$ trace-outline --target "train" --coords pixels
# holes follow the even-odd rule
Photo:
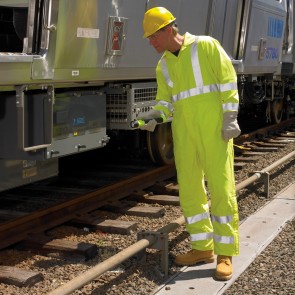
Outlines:
[[[228,54],[237,73],[240,102],[239,116],[245,116],[249,119],[258,117],[275,124],[295,114],[295,107],[294,0],[111,0],[0,0],[0,132],[2,136],[0,147],[0,192],[58,175],[59,171],[59,162],[63,157],[76,155],[88,151],[114,146],[123,140],[126,146],[146,149],[153,162],[161,165],[173,163],[173,141],[171,133],[171,122],[160,123],[153,133],[134,128],[134,122],[154,106],[157,90],[155,67],[160,57],[143,37],[142,21],[145,12],[152,7],[164,6],[174,14],[181,33],[189,32],[196,35],[210,35],[219,41]]]

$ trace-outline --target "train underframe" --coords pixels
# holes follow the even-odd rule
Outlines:
[[[295,115],[295,81],[293,76],[287,77],[282,77],[279,79],[273,79],[269,80],[265,77],[255,78],[255,80],[247,79],[243,76],[241,76],[239,84],[240,110],[239,115],[241,117],[246,117],[254,119],[259,119],[266,124],[278,124],[284,119],[288,119]]]
[[[157,86],[154,80],[129,82],[128,81],[109,83],[102,85],[91,86],[80,84],[80,88],[73,84],[68,87],[53,84],[41,87],[37,85],[26,86],[16,85],[8,91],[1,90],[0,98],[2,114],[0,122],[0,132],[7,135],[0,147],[0,191],[58,175],[59,171],[59,158],[101,148],[108,150],[115,155],[119,151],[133,158],[149,157],[155,165],[174,164],[173,140],[170,122],[157,125],[155,132],[150,132],[134,129],[130,123],[140,118],[140,115],[153,107],[157,90]],[[239,121],[242,132],[249,132],[247,128],[267,124],[276,124],[295,115],[295,83],[292,75],[273,79],[265,77],[239,76],[238,84],[240,100]]]

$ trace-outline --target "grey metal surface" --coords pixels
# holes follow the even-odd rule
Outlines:
[[[24,44],[24,55],[20,57],[18,68],[6,62],[0,70],[1,85],[21,83],[64,82],[92,81],[97,84],[111,81],[155,78],[155,73],[154,69],[159,57],[154,50],[143,37],[142,21],[145,10],[155,6],[165,6],[173,12],[182,34],[188,31],[194,34],[203,35],[208,34],[218,39],[232,59],[242,59],[242,64],[239,68],[239,73],[275,73],[281,58],[283,39],[283,32],[286,14],[286,1],[267,0],[219,1],[183,0],[164,2],[163,0],[145,1],[129,0],[127,4],[124,0],[110,1],[88,0],[46,0],[42,9],[45,18],[38,20],[40,26],[34,27],[33,22],[36,14],[35,1],[31,0],[29,4],[27,37],[23,40]],[[25,55],[32,53],[35,47],[32,41],[40,38],[40,50],[28,65],[29,58]],[[37,27],[43,28],[37,32]]]
[[[217,39],[222,45],[231,59],[236,59],[237,55],[237,45],[240,31],[241,11],[242,1],[228,0],[219,1],[219,0],[212,1],[210,13],[208,17],[210,18],[208,30],[204,33]],[[199,13],[202,11],[201,9]]]
[[[104,147],[108,141],[108,137],[106,133],[106,98],[104,93],[93,90],[77,90],[56,93],[53,115],[53,138],[51,146],[47,148],[46,155],[47,158],[57,157],[87,151],[92,149]]]
[[[249,14],[244,16],[244,21],[242,31],[246,33],[245,37],[240,44],[240,56],[237,58],[243,60],[243,65],[239,72],[247,74],[272,73],[276,72],[279,68],[281,58],[283,42],[285,20],[286,12],[283,3],[273,0],[253,0],[248,10]]]
[[[0,146],[0,157],[9,159],[36,160],[43,160],[43,150],[38,150],[29,152],[25,152],[24,147],[41,145],[49,142],[46,142],[52,126],[50,118],[52,117],[52,108],[49,106],[53,104],[46,90],[47,89],[27,92],[22,91],[20,87],[17,98],[16,94],[12,92],[6,93],[0,92],[0,108],[1,112],[0,129],[0,133],[5,137]],[[23,101],[18,97],[23,95]],[[48,141],[51,142],[51,137]]]
[[[21,7],[27,7],[29,2],[29,0],[0,0],[0,6],[4,6]]]
[[[18,93],[23,94],[23,108],[18,107],[15,94],[5,95],[0,92],[0,106],[2,114],[0,122],[0,133],[7,134],[5,140],[0,146],[0,156],[5,158],[14,159],[42,160],[48,158],[63,156],[105,146],[108,141],[106,133],[106,103],[105,94],[96,90],[82,90],[60,91],[55,95],[49,90],[44,89],[43,91],[38,90],[26,91],[21,89]],[[40,149],[36,148],[27,152],[25,148],[30,147],[39,146],[45,144],[50,146]],[[54,100],[53,108],[48,106],[52,105],[52,100]],[[11,130],[7,133],[6,130]]]
[[[127,130],[131,130],[130,123],[131,122],[141,118],[142,114],[148,112],[155,103],[155,98],[157,90],[157,86],[155,82],[149,82],[145,83],[119,84],[110,85],[105,89],[107,97],[107,106],[108,128],[111,129]]]
[[[8,160],[0,159],[0,191],[2,191],[20,186],[51,177],[58,175],[58,160],[54,159],[46,161],[42,161],[12,160]]]
[[[0,70],[1,85],[21,83],[36,83],[46,81],[62,82],[93,81],[107,81],[155,78],[154,70],[159,57],[143,36],[142,21],[146,6],[146,1],[129,0],[127,4],[124,0],[112,1],[86,0],[51,0],[45,1],[42,10],[44,14],[44,19],[37,19],[36,15],[35,0],[29,2],[27,38],[24,39],[24,54],[20,56],[19,65],[24,66],[22,61],[28,61],[26,54],[31,54],[34,50],[33,40],[40,36],[40,50],[30,64],[25,65],[25,72],[20,71],[9,64],[4,64],[5,68]],[[211,23],[211,7],[213,1],[190,0],[188,1],[172,1],[168,3],[161,1],[149,1],[149,7],[158,5],[165,6],[174,13],[181,28],[181,33],[189,31],[195,34],[207,34]],[[119,34],[119,48],[113,47],[114,38],[118,30]],[[33,25],[34,18],[39,22],[41,30],[37,32]],[[221,18],[216,14],[215,21]],[[219,23],[215,28],[219,28]]]

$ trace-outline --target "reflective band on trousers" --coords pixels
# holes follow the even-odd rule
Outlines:
[[[213,238],[215,242],[226,244],[233,244],[234,242],[234,237],[230,236],[221,236],[211,233],[200,233],[198,234],[193,234],[190,236],[192,241],[195,241],[208,240]]]
[[[192,234],[191,236],[191,240],[194,241],[206,240],[214,238],[213,237],[213,233],[200,233],[198,234]]]
[[[204,85],[199,62],[198,55],[198,44],[197,42],[198,38],[196,38],[196,42],[192,44],[191,51],[191,62],[193,66],[194,78],[196,87],[183,91],[172,96],[172,102],[174,103],[181,100],[194,96],[207,93],[214,92],[222,92],[234,90],[237,90],[237,83],[233,82],[228,83],[224,84],[216,84]],[[173,83],[170,78],[165,58],[161,58],[161,69],[167,84],[173,89]],[[238,103],[224,104],[224,110],[238,110]]]
[[[221,236],[214,234],[213,238],[214,240],[215,241],[219,243],[228,244],[233,244],[234,242],[234,237],[232,236]]]
[[[225,224],[230,222],[234,219],[233,218],[231,215],[227,216],[218,216],[212,215],[211,220],[217,222],[221,224]]]
[[[205,212],[194,216],[184,218],[186,219],[186,223],[188,224],[192,224],[200,221],[205,219],[209,219],[210,217],[210,216],[209,212]]]

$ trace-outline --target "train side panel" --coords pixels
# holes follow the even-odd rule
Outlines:
[[[155,77],[155,66],[160,57],[143,37],[142,21],[145,10],[157,6],[165,6],[174,13],[181,34],[188,32],[198,35],[210,35],[218,39],[232,60],[238,75],[241,114],[266,117],[268,121],[280,122],[284,109],[288,109],[288,116],[295,113],[294,50],[294,0],[149,0],[120,0],[114,1],[92,0],[0,0],[0,131],[5,141],[0,147],[0,169],[3,181],[13,177],[8,186],[0,184],[0,190],[48,177],[57,174],[58,158],[77,153],[106,146],[109,140],[109,134],[119,134],[133,129],[130,123],[138,119],[153,106],[157,88]]]
[[[143,38],[142,19],[146,9],[155,6],[166,6],[174,12],[178,22],[182,24],[181,31],[192,29],[199,34],[207,34],[208,16],[210,9],[210,1],[206,4],[202,1],[149,1],[147,7],[145,1],[116,1],[116,5],[110,1],[89,0],[85,1],[73,0],[67,0],[58,2],[59,8],[55,15],[56,20],[52,19],[51,24],[56,23],[57,30],[50,33],[52,40],[56,42],[54,65],[54,80],[59,81],[65,79],[75,81],[81,80],[106,82],[120,80],[139,80],[151,78],[155,78],[155,67],[159,57],[148,44],[148,40]],[[194,6],[194,10],[189,9]]]
[[[53,159],[45,161],[25,160],[14,160],[0,159],[0,191],[11,189],[19,186],[29,184],[33,182],[39,181],[47,178],[56,176],[58,173],[58,159]]]

